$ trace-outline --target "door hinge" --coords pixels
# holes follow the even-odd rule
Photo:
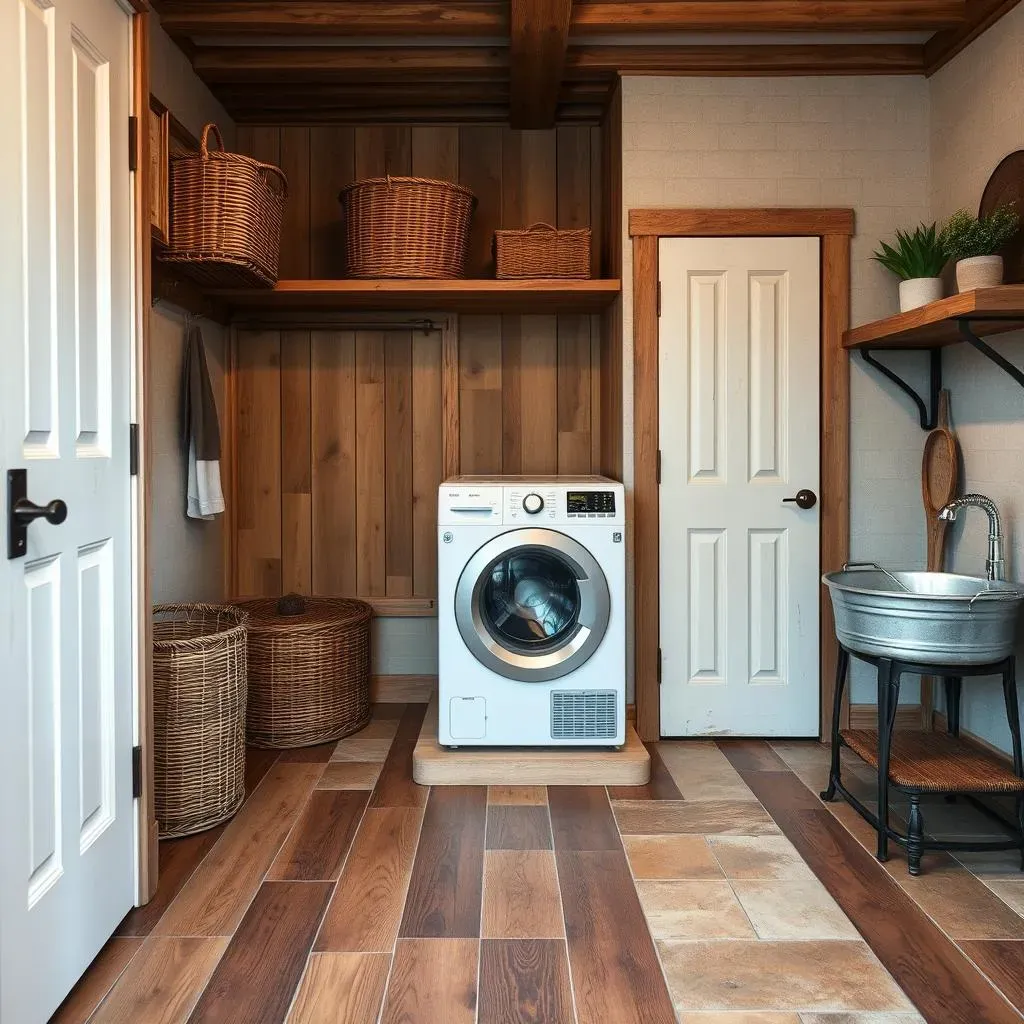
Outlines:
[[[134,746],[132,749],[132,794],[133,798],[138,798],[142,796],[142,789],[143,785],[142,778],[142,750],[141,746]]]
[[[656,455],[656,482],[659,486],[662,481],[662,453],[659,448]]]
[[[139,429],[137,423],[130,423],[129,450],[129,468],[131,476],[137,476],[139,471]]]
[[[140,146],[139,123],[138,117],[130,114],[128,126],[128,151],[129,171],[134,172],[139,169],[140,157]]]
[[[662,286],[660,280],[657,284],[656,301],[656,309],[658,318],[662,315]]]
[[[662,651],[659,646],[657,653],[657,681],[660,686],[662,682]]]

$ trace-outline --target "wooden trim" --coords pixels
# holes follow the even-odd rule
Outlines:
[[[724,209],[633,209],[629,211],[629,235],[637,236],[684,237],[719,237],[852,235],[854,228],[853,210],[828,208],[822,209],[787,208],[769,209]]]
[[[659,638],[659,501],[656,467],[658,444],[658,373],[659,319],[657,313],[658,252],[660,238],[676,236],[719,237],[751,235],[814,236],[822,238],[821,339],[821,571],[840,567],[849,555],[849,358],[841,343],[850,316],[850,239],[854,226],[853,210],[835,209],[751,210],[702,210],[630,210],[629,219],[634,255],[634,483],[633,487],[634,631],[634,674],[638,732],[645,741],[660,739],[660,697],[657,669]],[[821,694],[821,735],[827,735],[834,689],[836,650],[826,600],[823,595],[820,624]]]
[[[436,617],[437,613],[436,601],[432,598],[363,597],[359,599],[373,606],[375,617],[381,618],[396,617]]]
[[[931,76],[1016,6],[1021,0],[968,0],[966,22],[958,26],[938,32],[924,44],[924,61],[927,75]]]
[[[375,675],[371,677],[370,691],[371,701],[378,703],[428,703],[437,691],[437,675]]]
[[[442,333],[442,402],[443,424],[443,468],[445,480],[460,474],[460,395],[459,372],[459,328],[458,317],[453,315],[446,320]]]
[[[857,730],[876,730],[878,723],[877,706],[873,704],[851,704],[848,708],[848,723],[842,727]],[[916,705],[902,705],[897,708],[895,720],[895,729],[903,731],[921,731],[921,706]]]
[[[637,708],[637,729],[642,739],[652,741],[660,738],[660,695],[657,674],[660,604],[659,581],[659,495],[656,475],[659,423],[659,385],[658,372],[659,320],[657,310],[658,256],[659,238],[653,234],[634,237],[633,267],[634,283],[634,457],[633,514],[635,697]]]
[[[143,124],[150,107],[149,68],[150,13],[138,7],[132,19],[132,51],[133,57],[132,108],[139,120],[139,159],[134,181],[135,231],[134,247],[135,267],[136,334],[135,415],[139,431],[139,470],[135,492],[135,515],[137,523],[137,538],[134,551],[136,588],[133,598],[137,648],[135,670],[138,715],[137,728],[142,754],[143,778],[142,794],[136,807],[139,843],[136,900],[140,906],[154,897],[157,888],[159,856],[155,800],[152,647],[149,510],[151,498],[152,439],[148,420],[150,375],[151,309],[150,146],[148,124]]]
[[[228,595],[237,593],[237,587],[238,487],[238,409],[237,386],[238,348],[237,328],[232,325],[227,338],[226,354],[224,404],[221,429],[222,437],[221,468],[226,510],[223,519],[223,535],[222,554],[224,566],[223,575],[223,594]]]
[[[567,49],[573,0],[510,0],[510,122],[513,129],[548,129],[554,126]]]

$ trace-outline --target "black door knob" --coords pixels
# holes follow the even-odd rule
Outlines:
[[[817,497],[814,492],[808,489],[800,489],[795,496],[783,499],[784,503],[794,503],[801,509],[806,510],[812,508],[817,502]]]
[[[55,499],[44,506],[39,506],[26,498],[22,498],[13,505],[13,516],[16,522],[26,526],[36,519],[43,518],[52,525],[60,525],[66,520],[68,512],[67,504],[62,499]]]

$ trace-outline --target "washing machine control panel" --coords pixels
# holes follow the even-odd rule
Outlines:
[[[625,518],[623,486],[610,482],[560,482],[531,479],[504,483],[493,479],[480,483],[455,479],[442,485],[439,494],[439,525],[455,526],[470,525],[544,526],[623,525]]]
[[[527,485],[507,487],[505,491],[505,522],[518,523],[538,522],[549,523],[558,518],[559,506],[559,487],[539,487]]]

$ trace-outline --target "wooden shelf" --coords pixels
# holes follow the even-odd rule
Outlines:
[[[240,316],[255,312],[308,310],[333,311],[429,311],[479,313],[596,313],[609,306],[621,292],[621,283],[618,279],[574,280],[529,279],[525,280],[282,280],[271,290],[212,290],[208,295]]]
[[[948,297],[919,308],[852,329],[844,333],[843,344],[845,348],[900,349],[929,349],[962,342],[958,319],[969,319],[973,333],[980,337],[1024,329],[1024,283],[975,290]],[[1017,315],[1019,319],[1000,319]]]

